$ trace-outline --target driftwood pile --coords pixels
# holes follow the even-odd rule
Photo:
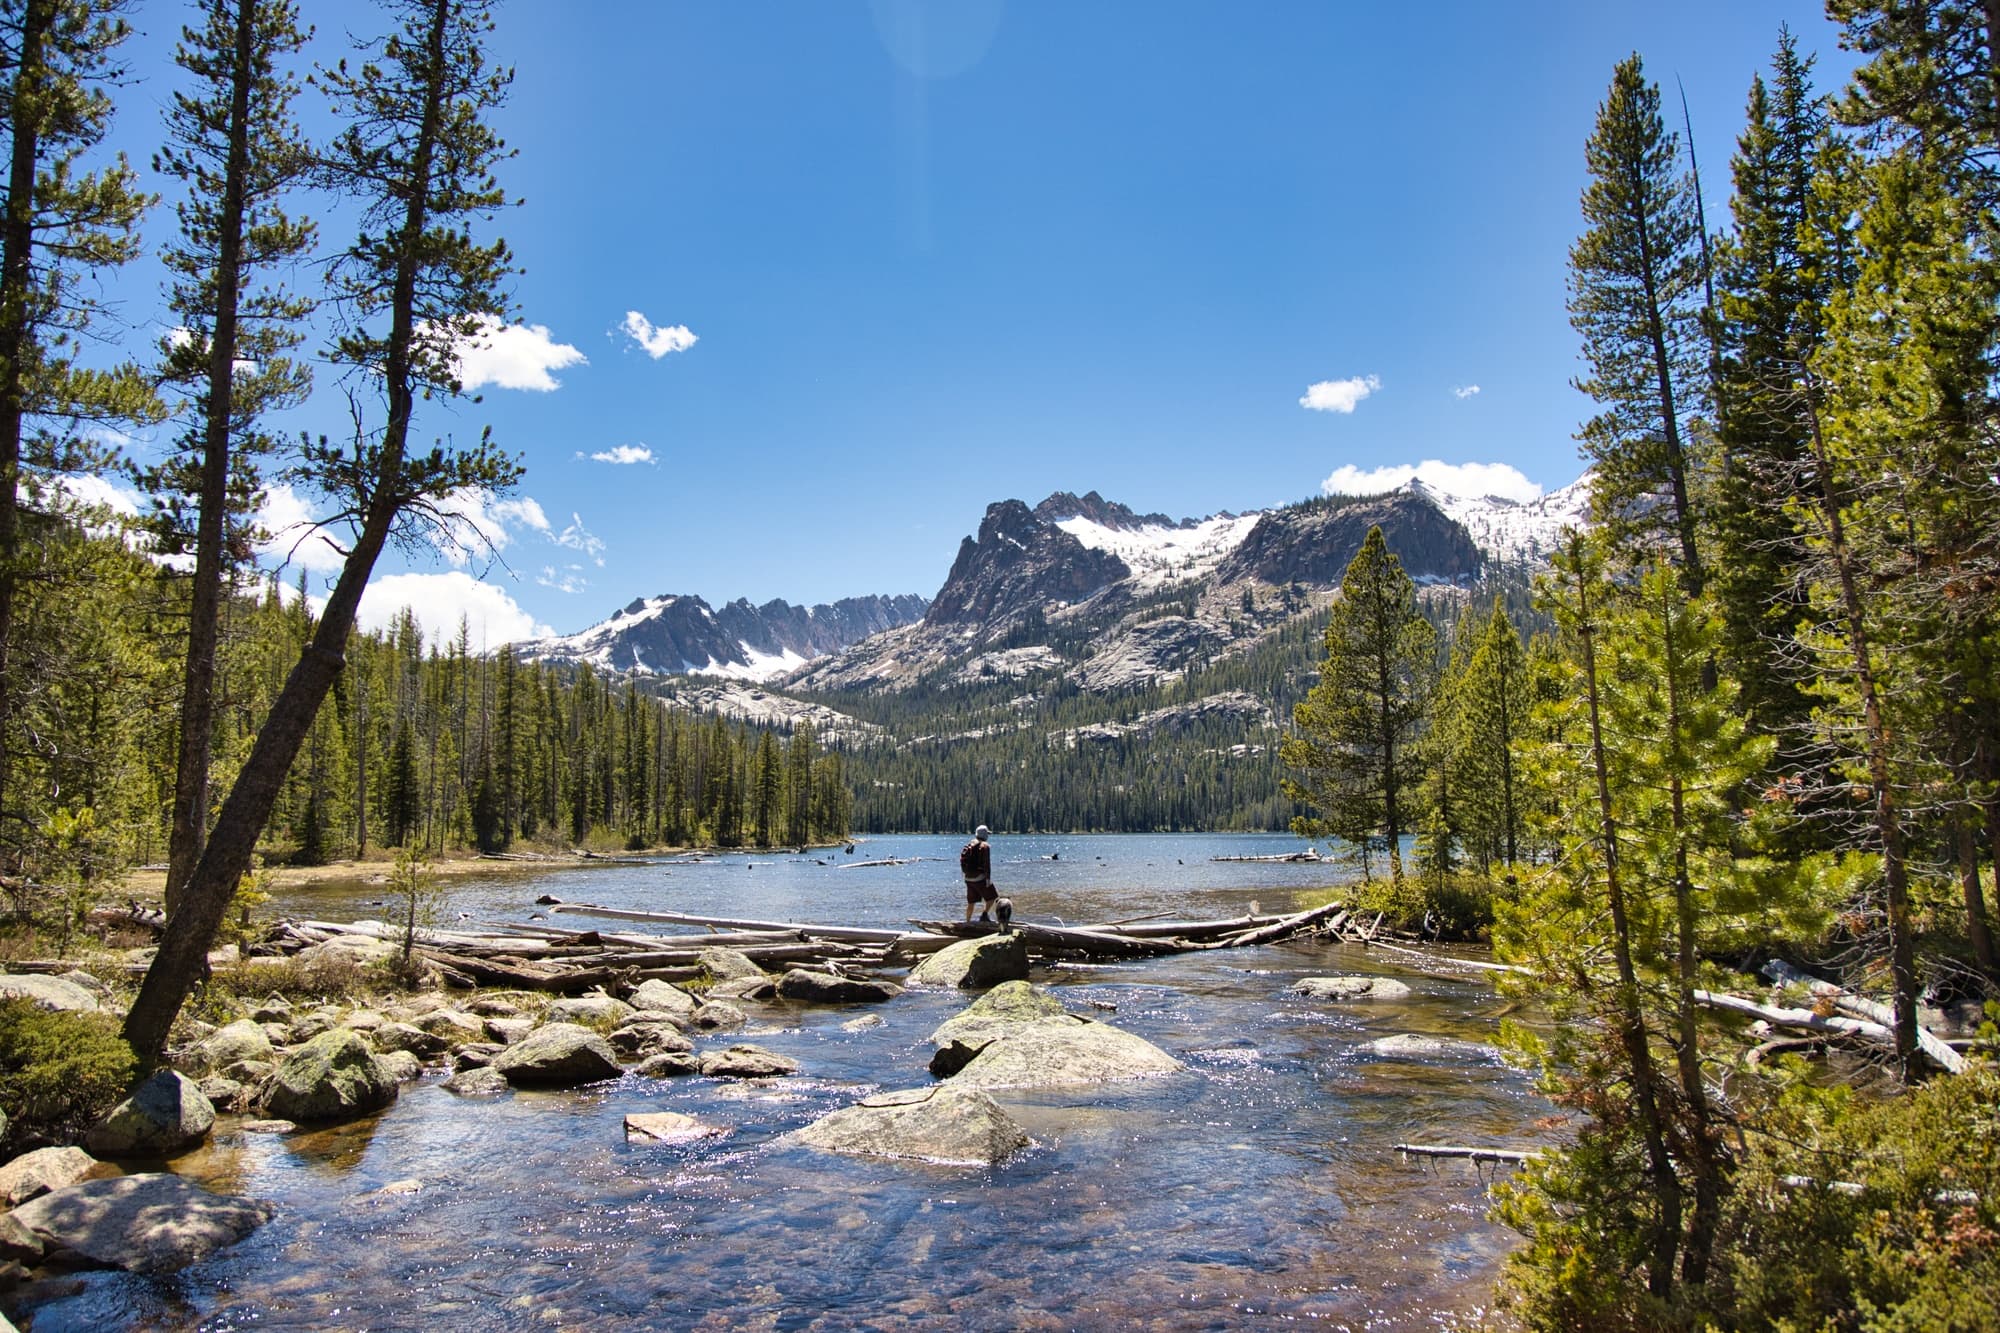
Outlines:
[[[570,994],[653,979],[684,981],[701,976],[700,950],[716,946],[739,951],[768,970],[804,965],[839,970],[899,967],[959,941],[997,931],[991,924],[933,921],[912,922],[913,930],[750,920],[555,902],[545,904],[551,912],[690,928],[701,933],[647,934],[561,928],[545,924],[499,925],[466,930],[417,929],[411,953],[439,969],[447,980]],[[1253,946],[1307,933],[1366,941],[1370,933],[1353,923],[1348,910],[1336,904],[1286,916],[1254,915],[1214,921],[1127,921],[1077,927],[1014,922],[1033,957],[1096,960],[1150,957],[1201,950]],[[287,920],[275,926],[268,942],[288,953],[349,937],[402,945],[404,928],[378,921]]]

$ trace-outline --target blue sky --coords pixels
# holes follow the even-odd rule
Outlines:
[[[1583,141],[1616,61],[1635,49],[1666,88],[1685,83],[1716,224],[1746,92],[1788,21],[1833,87],[1850,65],[1816,4],[1800,0],[1549,3],[1070,3],[1057,0],[763,4],[513,0],[500,6],[494,52],[518,72],[500,127],[518,152],[502,179],[522,202],[496,225],[520,258],[517,322],[485,367],[505,378],[419,427],[471,436],[485,423],[529,468],[515,497],[467,502],[503,560],[388,557],[368,609],[378,621],[407,597],[436,625],[468,607],[488,643],[537,625],[574,632],[636,597],[664,592],[813,602],[876,592],[934,592],[989,501],[1094,489],[1141,510],[1195,517],[1314,495],[1330,473],[1419,463],[1506,464],[1551,490],[1576,478],[1576,343],[1564,310],[1566,252],[1577,230]],[[152,152],[181,7],[143,0],[115,139],[142,168]],[[370,5],[308,5],[322,61],[382,24]],[[142,265],[118,281],[135,338],[164,327],[157,272]],[[343,410],[330,382],[287,427],[338,430]],[[173,226],[163,206],[148,237]]]

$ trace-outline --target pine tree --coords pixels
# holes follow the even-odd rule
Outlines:
[[[1393,879],[1402,879],[1401,835],[1410,827],[1407,799],[1418,779],[1413,742],[1425,714],[1436,677],[1436,631],[1417,609],[1415,587],[1375,526],[1346,570],[1325,634],[1319,681],[1294,710],[1295,729],[1281,744],[1281,760],[1300,776],[1284,780],[1286,793],[1313,806],[1319,814],[1294,821],[1301,836],[1337,835],[1357,843],[1380,835],[1386,838]]]
[[[1459,684],[1456,723],[1460,780],[1460,827],[1485,868],[1497,861],[1510,866],[1520,860],[1527,812],[1517,755],[1531,708],[1529,666],[1518,632],[1502,606],[1496,603],[1482,627]]]
[[[109,131],[113,107],[107,89],[122,76],[115,52],[128,35],[124,0],[0,0],[0,121],[7,137],[10,164],[0,214],[0,818],[15,818],[22,810],[10,772],[19,744],[15,734],[16,672],[11,663],[17,607],[29,555],[22,540],[22,508],[51,507],[56,498],[35,484],[48,472],[72,471],[104,461],[79,428],[88,421],[127,421],[154,413],[153,397],[129,366],[106,372],[79,363],[83,341],[104,311],[99,276],[139,255],[138,222],[151,202],[122,157],[95,173],[81,168]],[[0,825],[0,838],[18,839],[21,830]]]
[[[1822,340],[1827,301],[1848,280],[1842,247],[1822,223],[1824,206],[1816,186],[1824,164],[1835,152],[1825,100],[1811,91],[1811,58],[1801,57],[1789,30],[1782,33],[1769,85],[1753,80],[1747,122],[1734,162],[1733,234],[1723,248],[1717,386],[1718,439],[1725,459],[1714,509],[1715,543],[1730,556],[1715,569],[1715,589],[1726,617],[1725,658],[1742,688],[1743,703],[1761,729],[1785,735],[1797,751],[1812,707],[1802,687],[1791,636],[1804,611],[1804,541],[1796,511],[1809,477],[1805,464],[1808,430],[1796,385]]]
[[[216,640],[225,577],[248,552],[246,524],[259,484],[253,460],[273,445],[255,426],[259,413],[302,400],[310,381],[308,371],[282,354],[302,337],[295,327],[308,305],[259,279],[308,250],[314,230],[280,211],[280,198],[305,175],[310,157],[288,112],[297,81],[279,67],[305,43],[290,0],[203,0],[201,30],[185,29],[175,61],[196,80],[195,91],[175,93],[167,115],[169,139],[155,165],[188,190],[178,207],[182,236],[163,256],[176,278],[171,294],[183,338],[169,344],[162,378],[185,387],[189,421],[178,454],[141,476],[159,506],[155,522],[165,550],[194,555],[180,720],[181,732],[166,892],[170,910],[200,854],[207,830]]]
[[[1581,199],[1587,229],[1570,250],[1569,308],[1590,373],[1575,383],[1602,408],[1579,436],[1594,465],[1593,504],[1601,524],[1648,547],[1661,536],[1675,546],[1690,590],[1699,591],[1705,579],[1695,512],[1699,464],[1687,424],[1705,403],[1707,345],[1699,330],[1703,287],[1702,241],[1691,184],[1681,169],[1679,141],[1661,119],[1659,88],[1645,80],[1638,55],[1619,63],[1585,151],[1590,180]]]
[[[324,80],[350,121],[330,151],[331,173],[360,200],[364,230],[333,270],[334,288],[358,321],[336,341],[336,359],[378,377],[386,410],[380,433],[358,436],[350,448],[320,444],[302,449],[302,465],[345,504],[358,529],[308,649],[301,654],[234,785],[125,1024],[125,1037],[146,1060],[156,1057],[185,996],[198,976],[228,900],[246,868],[291,762],[338,671],[363,590],[391,531],[452,493],[472,486],[505,490],[519,470],[484,438],[470,450],[408,448],[417,396],[459,392],[454,347],[506,310],[500,287],[509,270],[505,244],[477,245],[468,224],[495,212],[506,200],[492,173],[505,148],[481,117],[502,99],[511,75],[488,67],[482,43],[492,24],[483,0],[394,0],[402,29],[383,43],[382,62],[327,73]]]

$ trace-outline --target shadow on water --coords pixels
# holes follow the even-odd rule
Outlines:
[[[1186,1061],[1179,1075],[1085,1091],[1001,1094],[1036,1145],[991,1171],[829,1156],[786,1144],[780,1136],[877,1089],[928,1084],[929,1031],[966,1002],[960,996],[918,991],[870,1011],[883,1021],[849,1031],[853,1010],[753,1004],[747,1039],[801,1060],[805,1076],[763,1083],[625,1078],[579,1091],[462,1102],[429,1078],[372,1121],[282,1138],[228,1130],[175,1168],[215,1186],[275,1200],[278,1217],[243,1243],[170,1280],[93,1273],[74,1292],[32,1310],[33,1329],[580,1328],[1228,1328],[1294,1319],[1352,1328],[1438,1328],[1477,1318],[1509,1237],[1484,1219],[1488,1177],[1456,1163],[1430,1169],[1399,1160],[1389,1145],[1406,1138],[1519,1144],[1546,1106],[1490,1049],[1501,1005],[1486,987],[1410,974],[1352,945],[1293,944],[1098,967],[1062,967],[1041,975],[1070,1005],[1151,1039]],[[728,910],[763,916],[774,901],[817,896],[816,920],[883,919],[916,879],[884,892],[852,870],[852,887],[774,882]],[[1406,1001],[1341,1008],[1288,995],[1296,977],[1333,972],[1395,973],[1413,988]],[[1107,916],[1137,914],[1155,890],[1119,871],[1097,884],[1049,885],[1044,900]],[[622,1116],[671,1108],[727,1131],[681,1146],[626,1144]],[[578,880],[515,880],[463,898],[519,920],[538,891],[564,892]],[[1256,895],[1277,908],[1288,891],[1269,878],[1204,894],[1200,914]],[[582,878],[595,898],[614,886],[602,871]]]

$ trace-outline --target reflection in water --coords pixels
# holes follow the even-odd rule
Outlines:
[[[801,1060],[807,1075],[766,1085],[626,1079],[582,1091],[460,1101],[428,1079],[374,1121],[287,1138],[229,1132],[176,1167],[217,1185],[276,1200],[279,1217],[244,1243],[171,1280],[91,1274],[80,1293],[33,1310],[34,1329],[143,1328],[903,1328],[1237,1327],[1285,1318],[1361,1327],[1436,1327],[1483,1303],[1508,1236],[1484,1220],[1486,1179],[1470,1168],[1412,1166],[1388,1150],[1399,1139],[1523,1143],[1542,1107],[1525,1076],[1488,1055],[1500,1002],[1484,987],[1400,973],[1413,990],[1406,1001],[1334,1008],[1286,994],[1302,974],[1393,971],[1381,957],[1347,945],[1295,944],[1047,972],[1067,1003],[1152,1039],[1187,1061],[1183,1074],[1086,1092],[1001,1094],[1036,1146],[992,1171],[834,1157],[776,1142],[781,1135],[878,1088],[926,1085],[927,1034],[965,998],[919,991],[872,1010],[883,1022],[849,1032],[850,1009],[749,1005],[758,1043]],[[1166,907],[1212,916],[1253,895],[1278,902],[1272,878],[1205,891],[1197,908],[1147,885],[1117,839],[1075,839],[1124,864],[1101,881],[1041,886],[1039,912],[1096,920]],[[792,898],[815,920],[890,919],[913,886],[844,871],[838,901],[831,886],[746,874],[764,896],[726,909],[760,916]],[[623,871],[483,885],[464,895],[488,919],[521,919],[537,892],[612,897]],[[623,1115],[670,1108],[728,1130],[724,1136],[680,1145],[626,1144]],[[1441,1049],[1368,1043],[1409,1032],[1460,1043]],[[690,875],[683,899],[715,892]],[[412,1177],[421,1189],[376,1193]]]

